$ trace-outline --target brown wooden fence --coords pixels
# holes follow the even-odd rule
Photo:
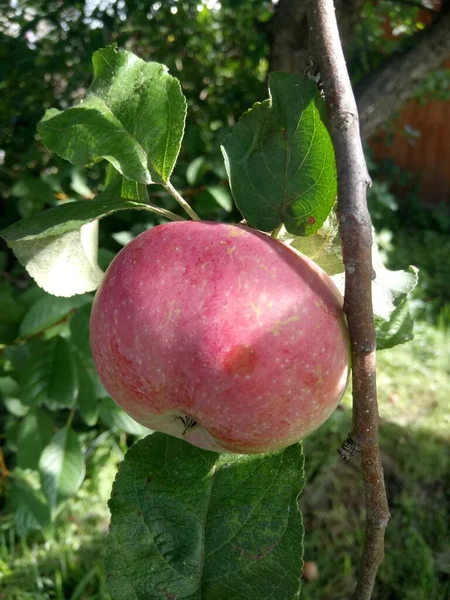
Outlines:
[[[421,193],[425,202],[450,202],[450,101],[440,101],[434,100],[424,105],[420,104],[416,101],[409,101],[393,121],[394,137],[382,133],[376,134],[370,143],[376,159],[387,157],[391,158],[399,167],[416,175],[421,181]]]

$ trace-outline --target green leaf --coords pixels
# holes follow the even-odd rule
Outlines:
[[[20,399],[25,406],[32,406],[45,403],[51,408],[58,407],[72,407],[77,396],[78,390],[78,381],[73,353],[67,341],[60,337],[54,337],[34,349],[28,360],[21,379]]]
[[[33,408],[27,415],[20,424],[17,440],[17,462],[20,468],[25,469],[37,469],[40,456],[44,448],[49,442],[53,434],[54,427],[51,419],[45,412],[38,408]]]
[[[245,113],[224,141],[222,150],[233,196],[239,209],[250,225],[264,231],[270,231],[284,224],[288,232],[297,235],[310,235],[320,229],[331,210],[336,198],[337,190],[336,170],[333,146],[326,126],[322,119],[323,102],[315,85],[301,76],[287,73],[272,73],[269,77],[270,100],[255,104],[252,109]]]
[[[37,530],[42,529],[43,533],[48,536],[51,532],[51,515],[49,505],[41,491],[37,490],[28,483],[25,479],[15,478],[11,487],[11,491],[15,507],[15,520],[19,535],[25,536],[32,530]]]
[[[293,236],[284,229],[278,237],[282,241],[286,244],[294,248],[311,259],[325,271],[329,275],[334,275],[342,272],[344,269],[342,257],[340,235],[339,237],[337,217],[332,210],[322,227],[317,233],[307,237],[301,236]]]
[[[406,298],[397,306],[391,314],[389,320],[385,321],[379,318],[375,318],[377,345],[378,350],[388,349],[400,344],[405,343],[413,338],[413,329],[414,323],[409,311],[409,306]]]
[[[39,285],[51,294],[68,297],[95,290],[103,277],[103,272],[98,266],[96,258],[96,240],[92,222],[115,212],[128,209],[149,210],[148,204],[120,198],[122,181],[118,176],[95,200],[72,202],[53,208],[17,222],[0,232],[17,258]]]
[[[107,544],[106,570],[113,600],[146,600],[152,598],[168,598],[206,600],[261,600],[271,598],[290,600],[299,598],[302,569],[302,553],[303,525],[297,502],[304,482],[302,446],[297,444],[279,452],[263,455],[223,455],[201,450],[178,439],[156,433],[135,444],[127,453],[117,475],[109,505],[112,517]]]
[[[90,314],[92,306],[91,304],[84,306],[78,310],[71,320],[70,322],[71,342],[78,352],[92,361],[92,356],[89,337],[89,328]]]
[[[88,303],[92,302],[92,296],[86,294],[67,298],[57,297],[47,294],[37,301],[26,313],[20,327],[20,335],[23,337],[29,337],[46,329],[60,321],[72,311]]]
[[[187,182],[190,186],[194,186],[198,184],[201,180],[203,176],[208,170],[209,166],[204,156],[197,156],[188,166],[186,172],[186,178]]]
[[[153,432],[151,430],[141,425],[134,420],[109,397],[103,397],[100,401],[99,409],[100,418],[107,427],[117,432],[124,432],[141,437]]]
[[[128,200],[121,198],[121,191],[122,183],[120,178],[115,178],[111,184],[93,200],[84,200],[62,204],[28,218],[19,221],[2,230],[0,234],[10,246],[17,242],[33,241],[45,238],[52,238],[74,230],[78,230],[83,225],[121,210],[132,209],[149,209],[145,204]]]
[[[415,267],[411,266],[407,270],[389,271],[384,265],[378,250],[378,246],[375,242],[372,247],[372,265],[377,277],[373,280],[372,291],[373,309],[376,316],[388,322],[395,309],[415,287],[418,281],[418,271]]]
[[[77,401],[80,412],[83,419],[88,426],[92,426],[96,424],[99,413],[99,409],[94,381],[91,376],[92,367],[87,363],[91,362],[80,355],[76,357],[79,389]]]
[[[223,209],[227,212],[231,212],[233,208],[233,204],[231,196],[228,190],[221,186],[207,186],[206,190],[214,199],[217,204]]]
[[[4,405],[11,414],[17,417],[23,417],[29,412],[29,408],[23,405],[19,399],[20,393],[20,388],[18,382],[11,377],[7,376],[8,377],[0,377],[0,398]]]
[[[63,501],[74,495],[79,488],[85,476],[85,463],[83,453],[77,435],[71,428],[66,426],[54,435],[51,441],[44,450],[40,458],[39,465],[39,469],[41,478],[42,488],[53,512],[59,502]]]
[[[165,66],[154,62],[147,63],[131,53],[110,46],[93,53],[94,80],[85,100],[76,106],[61,112],[55,109],[48,110],[38,126],[38,131],[44,143],[48,148],[73,164],[85,166],[106,158],[121,174],[129,179],[145,184],[168,181],[178,155],[184,130],[186,111],[186,102],[177,79],[169,75]]]
[[[10,361],[12,366],[14,370],[11,376],[18,381],[26,366],[29,358],[30,352],[30,342],[35,341],[36,340],[31,340],[27,343],[14,346],[9,346],[5,348],[4,353],[6,358]]]
[[[0,285],[0,304],[1,308],[0,315],[0,325],[12,325],[20,322],[25,311],[23,307],[18,303],[13,294],[14,291],[12,285],[6,282],[2,282]]]

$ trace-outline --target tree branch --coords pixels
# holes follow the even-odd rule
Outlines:
[[[371,257],[372,229],[366,201],[366,189],[370,181],[361,144],[358,115],[342,49],[332,0],[308,0],[308,17],[310,32],[311,53],[320,70],[331,123],[331,133],[335,149],[338,178],[338,215],[345,270],[345,295],[344,308],[348,321],[352,352],[353,409],[352,447],[361,451],[361,463],[366,509],[366,534],[354,600],[370,600],[378,568],[384,557],[384,532],[389,518],[389,514],[378,442],[378,411],[376,387],[376,339],[372,308],[371,286],[373,269]]]
[[[367,138],[398,109],[414,92],[418,83],[422,80],[433,70],[439,68],[446,58],[450,57],[450,4],[445,4],[432,24],[412,36],[404,50],[393,54],[374,71],[370,73],[357,84],[355,91],[360,117],[361,136]]]
[[[309,58],[308,40],[307,5],[306,0],[280,0],[275,8],[273,17],[268,28],[270,50],[269,65],[269,71],[281,71],[302,73]],[[350,41],[356,25],[359,21],[361,10],[364,0],[336,0],[335,4],[339,22],[341,26],[341,39],[344,46]]]

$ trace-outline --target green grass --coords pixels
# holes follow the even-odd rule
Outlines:
[[[423,324],[418,324],[414,341],[378,354],[378,389],[380,408],[380,439],[389,504],[392,515],[386,534],[386,558],[380,569],[373,600],[445,600],[449,597],[450,547],[449,512],[450,467],[448,437],[450,418],[450,340],[445,334]],[[335,451],[351,428],[350,396],[348,392],[340,410],[315,434],[305,441],[307,480],[301,501],[305,522],[305,559],[316,562],[319,569],[319,580],[303,584],[302,600],[337,600],[350,598],[353,590],[363,536],[364,518],[361,504],[362,490],[357,461],[342,462]]]
[[[386,535],[386,558],[379,571],[374,600],[446,600],[449,595],[450,552],[448,519],[449,461],[448,447],[450,382],[450,344],[447,336],[429,326],[418,324],[414,342],[378,354],[380,416],[380,433],[387,488],[392,516]],[[102,558],[107,521],[106,499],[117,465],[117,458],[113,458],[85,482],[77,498],[68,508],[55,540],[43,543],[38,536],[26,543],[15,537],[11,515],[0,522],[0,600],[105,600],[109,598],[105,585]],[[364,521],[360,475],[357,459],[347,462],[340,460],[336,451],[349,431],[351,424],[350,397],[348,392],[341,407],[320,430],[305,440],[307,483],[300,500],[305,522],[305,559],[315,562],[319,568],[319,580],[303,584],[302,600],[341,600],[351,597],[362,543]]]

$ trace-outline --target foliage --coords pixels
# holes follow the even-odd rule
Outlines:
[[[90,56],[103,45],[116,41],[120,47],[136,51],[142,59],[162,62],[180,77],[189,115],[176,169],[149,165],[129,139],[133,178],[139,168],[141,177],[166,182],[169,177],[182,192],[202,219],[238,221],[240,217],[231,199],[219,147],[244,109],[264,97],[268,46],[263,24],[271,17],[271,2],[222,0],[220,8],[208,9],[205,2],[166,2],[82,3],[35,1],[8,6],[0,17],[1,56],[5,57],[0,106],[0,129],[4,134],[0,142],[0,193],[5,200],[0,219],[3,228],[20,218],[32,218],[8,229],[9,243],[36,281],[49,292],[69,296],[95,290],[104,270],[120,247],[144,230],[163,221],[163,216],[152,211],[148,199],[136,183],[134,190],[110,168],[106,178],[99,163],[84,170],[53,155],[35,139],[36,126],[45,108],[55,105],[40,128],[43,139],[55,150],[63,148],[68,139],[49,131],[58,120],[76,112],[83,117],[76,133],[92,134],[82,108],[68,108],[85,96],[91,77]],[[74,556],[68,547],[81,543],[76,536],[77,512],[81,497],[86,514],[102,483],[102,473],[113,471],[131,441],[148,433],[115,405],[107,395],[94,370],[88,342],[88,321],[92,297],[75,295],[70,301],[43,293],[14,260],[9,251],[1,251],[0,264],[6,276],[0,284],[0,301],[5,310],[0,313],[0,417],[4,434],[3,455],[10,472],[0,488],[4,492],[3,511],[10,515],[15,506],[15,530],[10,517],[0,535],[3,562],[19,545],[23,563],[36,560],[35,550],[24,540],[40,541],[43,532],[56,554],[43,577],[33,566],[37,597],[78,598],[92,592],[98,599],[107,597],[99,565],[90,565],[90,555],[82,566],[84,547]],[[150,202],[180,215],[181,209],[163,186],[149,188]],[[85,246],[80,228],[108,214],[100,228],[98,257],[91,255],[96,233]],[[111,71],[90,98],[97,117],[102,115],[102,101],[108,97],[105,82]],[[81,159],[81,164],[91,163],[103,154],[96,149]],[[148,63],[124,53],[139,70],[149,70]],[[391,266],[401,268],[413,261],[407,252]],[[54,272],[49,269],[49,260],[54,266],[64,247],[67,255]],[[320,264],[325,254],[313,244],[310,251]],[[429,252],[419,262],[429,259],[428,273],[437,266]],[[117,133],[123,124],[120,114],[112,120]],[[169,82],[165,69],[157,66],[158,78]],[[61,541],[73,521],[67,546]],[[58,543],[66,549],[58,564]],[[436,239],[436,251],[444,247],[440,236]],[[86,518],[87,530],[99,524]],[[373,33],[378,40],[379,24],[373,24]],[[179,148],[176,141],[171,157],[175,159]],[[177,132],[184,120],[180,110]],[[173,84],[181,109],[184,104]],[[20,544],[14,539],[14,530],[21,538]],[[104,504],[109,490],[98,501]]]
[[[450,270],[447,258],[450,251],[450,213],[448,205],[442,204],[432,205],[423,203],[418,190],[418,182],[411,174],[401,170],[390,161],[384,161],[380,166],[372,162],[372,171],[375,177],[380,177],[368,191],[368,202],[374,225],[379,232],[378,241],[383,257],[390,269],[402,268],[407,261],[417,266],[420,270],[419,284],[412,293],[414,313],[415,318],[426,318],[447,328],[450,324],[449,313],[450,299],[448,282],[450,278]],[[397,199],[391,189],[396,187],[387,182],[391,181],[403,189],[402,199]]]
[[[146,432],[115,407],[97,378],[88,342],[88,307],[92,301],[90,294],[72,295],[96,288],[91,272],[86,273],[76,256],[94,265],[96,240],[91,238],[89,246],[84,246],[81,231],[109,213],[128,208],[142,208],[162,214],[156,205],[126,201],[147,198],[142,184],[158,183],[185,207],[185,202],[169,181],[183,135],[186,106],[179,85],[160,64],[148,64],[128,52],[110,46],[94,53],[94,79],[85,102],[61,112],[49,109],[38,127],[46,145],[77,166],[87,167],[105,158],[109,163],[104,191],[97,199],[71,203],[28,217],[1,233],[31,275],[42,285],[51,277],[53,294],[72,297],[53,298],[43,292],[26,309],[18,329],[20,345],[6,348],[5,376],[17,382],[19,410],[31,409],[21,423],[11,449],[31,471],[15,468],[11,497],[19,504],[15,514],[17,530],[24,536],[29,530],[41,529],[48,537],[67,500],[77,492],[86,474],[82,443],[72,426],[75,415],[84,420],[87,431],[102,418],[106,424],[138,435]],[[268,586],[257,583],[270,572],[274,594],[297,598],[302,561],[285,548],[302,544],[301,518],[295,507],[301,484],[302,456],[294,446],[274,455],[240,457],[216,456],[156,433],[135,446],[119,471],[110,505],[113,518],[109,542],[108,560],[113,597],[124,598],[147,594],[150,585],[156,594],[192,595],[202,589],[206,597],[215,598],[248,589],[262,598]],[[325,122],[321,96],[312,83],[294,75],[276,74],[270,80],[271,99],[247,112],[223,143],[225,161],[234,197],[240,202],[245,197],[243,212],[250,226],[261,226],[261,212],[275,201],[274,190],[282,188],[283,210],[277,209],[277,219],[262,227],[269,230],[284,225],[288,233],[316,234],[333,207],[336,188],[334,156]],[[374,287],[376,313],[385,325],[384,348],[409,338],[408,322],[394,314],[396,306],[405,306],[407,293],[415,282],[408,273],[390,275],[380,262]],[[68,409],[68,418],[53,431],[46,411]],[[268,175],[275,187],[264,184],[253,198],[247,189]],[[236,485],[245,504],[237,514],[233,489]],[[141,541],[127,553],[131,520],[135,538]],[[39,458],[27,456],[29,438],[33,438]],[[203,163],[189,168],[189,179],[194,182]],[[289,146],[291,172],[286,180],[286,142]],[[65,256],[66,276],[54,277]],[[23,312],[18,311],[12,324],[18,324]],[[267,169],[268,159],[280,169]],[[222,513],[225,505],[236,510]],[[73,233],[80,236],[74,246]],[[105,139],[105,129],[112,133]]]
[[[164,434],[154,433],[132,447],[121,466],[109,502],[112,518],[107,544],[106,568],[113,599],[156,597],[160,594],[177,597],[230,598],[246,600],[250,589],[253,598],[266,598],[268,590],[272,595],[286,598],[297,598],[303,560],[291,549],[301,547],[303,535],[302,520],[296,503],[303,484],[302,447],[298,443],[280,452],[258,456],[219,454],[202,450]],[[129,545],[130,531],[133,531],[134,544]]]
[[[383,418],[380,429],[387,488],[392,509],[392,518],[387,533],[386,557],[380,571],[373,599],[399,598],[444,600],[448,595],[448,529],[446,487],[449,467],[446,437],[449,419],[447,398],[450,393],[449,349],[448,338],[427,324],[419,323],[413,342],[379,353],[379,396]],[[88,475],[75,498],[67,504],[55,538],[43,544],[35,537],[20,541],[14,534],[13,515],[4,511],[0,526],[0,569],[4,596],[11,600],[47,600],[52,593],[57,598],[70,599],[79,585],[86,600],[109,600],[103,564],[105,529],[107,525],[106,503],[121,455],[111,435],[95,444],[89,443]],[[302,583],[302,596],[305,600],[347,598],[353,586],[359,557],[356,547],[362,538],[364,518],[359,509],[361,493],[355,465],[341,461],[335,451],[348,432],[350,414],[346,408],[336,412],[322,429],[305,441],[307,483],[300,498],[305,524],[305,560],[315,561],[319,569],[319,580]],[[349,406],[350,400],[348,394],[343,407]]]

